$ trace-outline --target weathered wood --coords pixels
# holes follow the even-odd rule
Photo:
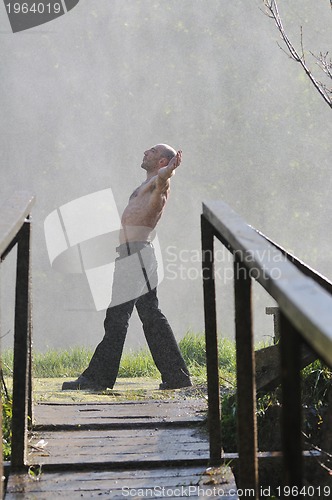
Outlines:
[[[301,427],[302,423],[301,380],[301,339],[297,330],[282,313],[280,316],[280,331],[281,335],[280,344],[280,353],[282,380],[282,404],[283,410],[281,416],[282,437],[284,457],[283,465],[284,473],[284,484],[296,487],[300,490],[303,485],[303,459],[302,455],[303,439]]]
[[[50,428],[57,426],[68,428],[87,426],[91,428],[94,426],[111,427],[117,426],[152,425],[159,423],[183,423],[187,425],[191,423],[204,422],[206,418],[206,400],[196,400],[188,398],[187,400],[181,401],[153,401],[117,403],[81,403],[77,404],[57,403],[40,403],[35,406],[34,414],[35,422],[34,428],[38,429],[46,426]]]
[[[15,334],[14,341],[16,348],[16,359],[14,359],[14,374],[12,428],[12,465],[23,465],[26,451],[26,437],[29,394],[27,392],[30,386],[28,379],[23,372],[30,358],[29,344],[31,346],[30,301],[29,261],[30,245],[30,225],[26,219],[30,213],[34,200],[32,195],[25,193],[15,193],[10,200],[3,204],[0,209],[0,263],[18,242],[15,309]],[[0,480],[0,496],[3,497],[3,481]],[[19,346],[17,345],[22,337],[26,337],[26,342]],[[20,386],[22,379],[18,376],[21,371],[24,387]],[[3,465],[1,459],[1,477],[3,477]],[[2,402],[0,402],[0,412],[2,415]],[[2,428],[2,422],[0,417],[0,428]]]
[[[18,234],[17,266],[16,281],[15,312],[14,353],[13,386],[12,434],[12,463],[14,467],[21,466],[25,463],[26,454],[28,419],[29,397],[30,393],[29,388],[30,383],[29,379],[31,354],[31,324],[30,309],[31,305],[30,288],[30,221],[25,221]]]
[[[256,386],[257,392],[261,392],[261,393],[273,390],[281,383],[280,349],[280,345],[273,345],[255,351],[256,367]],[[304,347],[301,358],[301,369],[313,362],[317,357],[313,352],[305,348]]]
[[[112,431],[77,431],[36,433],[30,442],[30,451],[28,459],[29,463],[41,464],[60,463],[110,462],[121,461],[153,461],[182,460],[200,458],[208,459],[208,446],[206,434],[192,429],[174,427],[170,428],[142,429],[124,430],[116,429]]]
[[[236,332],[236,354],[237,376],[237,420],[238,436],[239,462],[239,476],[238,481],[240,489],[250,488],[256,493],[252,496],[258,500],[259,496],[258,487],[257,435],[256,406],[255,364],[253,330],[252,327],[252,295],[251,280],[246,268],[241,261],[235,258],[234,265],[235,322]]]
[[[272,315],[273,317],[274,332],[273,341],[275,345],[280,339],[280,330],[279,323],[280,323],[279,319],[280,313],[279,314],[279,309],[280,308],[272,306],[274,307],[267,307],[266,306],[265,311],[267,315]]]
[[[42,422],[40,431],[30,433],[28,464],[42,470],[39,480],[32,480],[27,473],[18,472],[9,476],[6,499],[34,498],[38,500],[61,496],[69,499],[88,498],[103,495],[109,498],[123,498],[131,488],[130,498],[158,498],[163,487],[167,497],[186,498],[190,487],[190,498],[228,498],[237,499],[234,476],[229,468],[225,467],[212,474],[204,474],[209,460],[209,445],[204,423],[207,401],[189,398],[184,400],[175,400],[102,403],[43,403],[36,406],[35,417],[37,422]],[[123,421],[124,427],[118,426],[104,430],[100,421],[117,418]],[[144,424],[142,428],[129,427],[140,415]],[[91,417],[97,429],[88,430],[85,423]],[[64,430],[64,423],[67,418],[75,425]],[[54,421],[53,430],[48,430],[50,419]],[[190,425],[184,426],[186,417]]]
[[[16,236],[23,224],[25,219],[30,213],[35,200],[35,198],[31,193],[23,192],[15,192],[13,196],[7,201],[1,205],[0,210],[1,217],[0,218],[0,256],[2,260],[6,254],[8,249],[11,245]]]
[[[233,251],[239,254],[258,281],[277,302],[281,310],[301,333],[306,341],[331,368],[332,366],[332,296],[298,269],[273,245],[244,222],[242,218],[232,210],[224,202],[217,201],[203,203],[203,214],[221,236],[227,240]]]
[[[81,403],[77,404],[65,403],[43,403],[36,405],[34,414],[36,421],[34,428],[40,431],[33,434],[30,445],[29,463],[53,464],[58,463],[72,463],[83,464],[89,461],[94,463],[125,461],[129,462],[138,461],[148,462],[169,460],[208,459],[208,450],[207,439],[201,428],[206,418],[206,401],[189,399],[182,401],[154,401],[110,403]],[[40,448],[37,443],[42,439],[49,444]]]
[[[204,302],[205,340],[206,346],[208,405],[209,441],[210,441],[210,459],[211,463],[217,464],[221,463],[221,437],[220,414],[221,416],[220,403],[219,374],[218,361],[217,329],[216,312],[216,300],[214,268],[214,258],[213,231],[211,226],[205,218],[201,216],[202,256],[203,290]]]
[[[210,497],[236,500],[236,485],[229,468],[225,467],[212,474],[208,474],[205,468],[196,466],[183,468],[164,467],[149,469],[138,469],[133,472],[126,470],[91,472],[78,472],[69,474],[59,473],[43,473],[39,481],[27,481],[26,475],[22,474],[10,479],[8,491],[6,498],[10,500],[21,498],[34,498],[38,500],[42,498],[52,498],[61,492],[61,497],[73,499],[89,498],[102,495],[114,499],[122,499],[130,494],[130,498],[182,498],[201,499]]]
[[[242,377],[241,359],[238,353],[242,348],[246,330],[251,334],[251,324],[248,285],[248,280],[253,278],[274,298],[280,311],[281,349],[281,366],[283,401],[282,421],[283,425],[283,444],[284,484],[290,486],[300,486],[303,482],[303,461],[301,445],[301,397],[300,378],[301,358],[300,351],[304,344],[319,358],[332,368],[332,284],[280,248],[250,226],[226,204],[220,201],[203,203],[202,228],[208,226],[210,233],[209,239],[218,238],[225,247],[233,254],[235,261],[235,296],[237,351],[237,381],[238,393],[245,391],[247,395],[247,414],[238,407],[239,433],[239,461],[251,467],[256,458],[251,451],[258,445],[251,417],[255,402],[255,395],[253,390],[255,376],[254,361],[250,359],[252,354],[252,345],[247,345],[243,355],[248,363],[243,363],[246,377]],[[246,442],[245,434],[253,437],[253,446],[241,447],[241,442]],[[238,270],[245,272],[248,279],[241,282],[237,275]],[[272,379],[264,381],[265,386],[271,381],[275,382],[278,376],[274,373]],[[214,317],[207,322],[212,325],[216,318],[215,306],[212,312]],[[240,489],[245,484],[240,468]],[[214,244],[209,240],[209,249]],[[248,353],[247,359],[245,353],[246,349]],[[242,399],[240,395],[238,402]]]

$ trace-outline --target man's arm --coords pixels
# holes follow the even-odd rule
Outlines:
[[[157,179],[157,185],[160,187],[164,186],[167,182],[170,177],[174,175],[175,171],[175,170],[180,164],[182,160],[182,152],[183,151],[179,150],[169,163],[168,165],[159,169]]]

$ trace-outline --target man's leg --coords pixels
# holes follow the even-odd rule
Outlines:
[[[96,348],[88,367],[77,380],[69,382],[64,382],[63,387],[64,390],[78,389],[100,389],[113,388],[118,372],[124,344],[128,327],[130,317],[135,303],[135,299],[119,305],[111,306],[107,309],[104,323],[105,333],[103,338]]]
[[[98,345],[87,369],[83,372],[83,376],[96,381],[109,388],[113,388],[115,381],[117,377],[127,331],[130,317],[132,313],[135,302],[134,300],[122,304],[108,308],[104,322],[105,334],[103,339]]]
[[[132,313],[136,299],[140,294],[145,285],[145,280],[140,267],[138,257],[132,256],[129,260],[125,258],[128,254],[126,245],[121,245],[117,249],[119,256],[115,261],[112,289],[112,296],[111,303],[106,313],[106,317],[104,322],[105,332],[103,339],[98,345],[90,362],[87,368],[77,380],[63,383],[62,390],[96,388],[100,389],[109,387],[112,388],[115,382],[117,376],[130,317]]]
[[[143,326],[144,333],[154,361],[162,376],[162,388],[173,388],[190,386],[191,384],[189,373],[178,346],[172,330],[166,318],[159,309],[156,288],[138,298],[136,303],[136,307]]]

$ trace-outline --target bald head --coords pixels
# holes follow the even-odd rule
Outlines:
[[[144,169],[149,173],[157,172],[159,168],[164,167],[169,164],[169,163],[176,155],[176,151],[170,146],[166,144],[157,144],[148,150],[144,152],[144,157],[141,166]]]
[[[155,147],[157,148],[159,153],[160,153],[160,158],[165,158],[169,161],[168,162],[176,155],[176,150],[170,146],[166,144],[159,144]]]

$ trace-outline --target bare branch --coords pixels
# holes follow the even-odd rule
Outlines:
[[[290,40],[283,26],[278,7],[277,0],[263,0],[266,10],[266,15],[273,19],[286,46],[288,52],[286,52],[294,61],[300,64],[308,77],[316,89],[323,98],[326,103],[332,108],[332,87],[328,89],[327,85],[318,80],[314,75],[307,64],[305,59],[305,55],[303,39],[303,31],[301,26],[300,33],[300,40],[301,54],[299,53]],[[332,80],[332,60],[327,58],[328,52],[325,54],[320,53],[318,57],[314,56],[320,69]],[[331,6],[332,8],[332,0],[330,0]]]
[[[328,52],[324,53],[326,54],[320,53],[319,57],[318,55],[317,57],[314,53],[310,52],[313,57],[317,60],[317,63],[321,70],[325,72],[328,77],[332,79],[332,60],[327,57],[328,56]]]

